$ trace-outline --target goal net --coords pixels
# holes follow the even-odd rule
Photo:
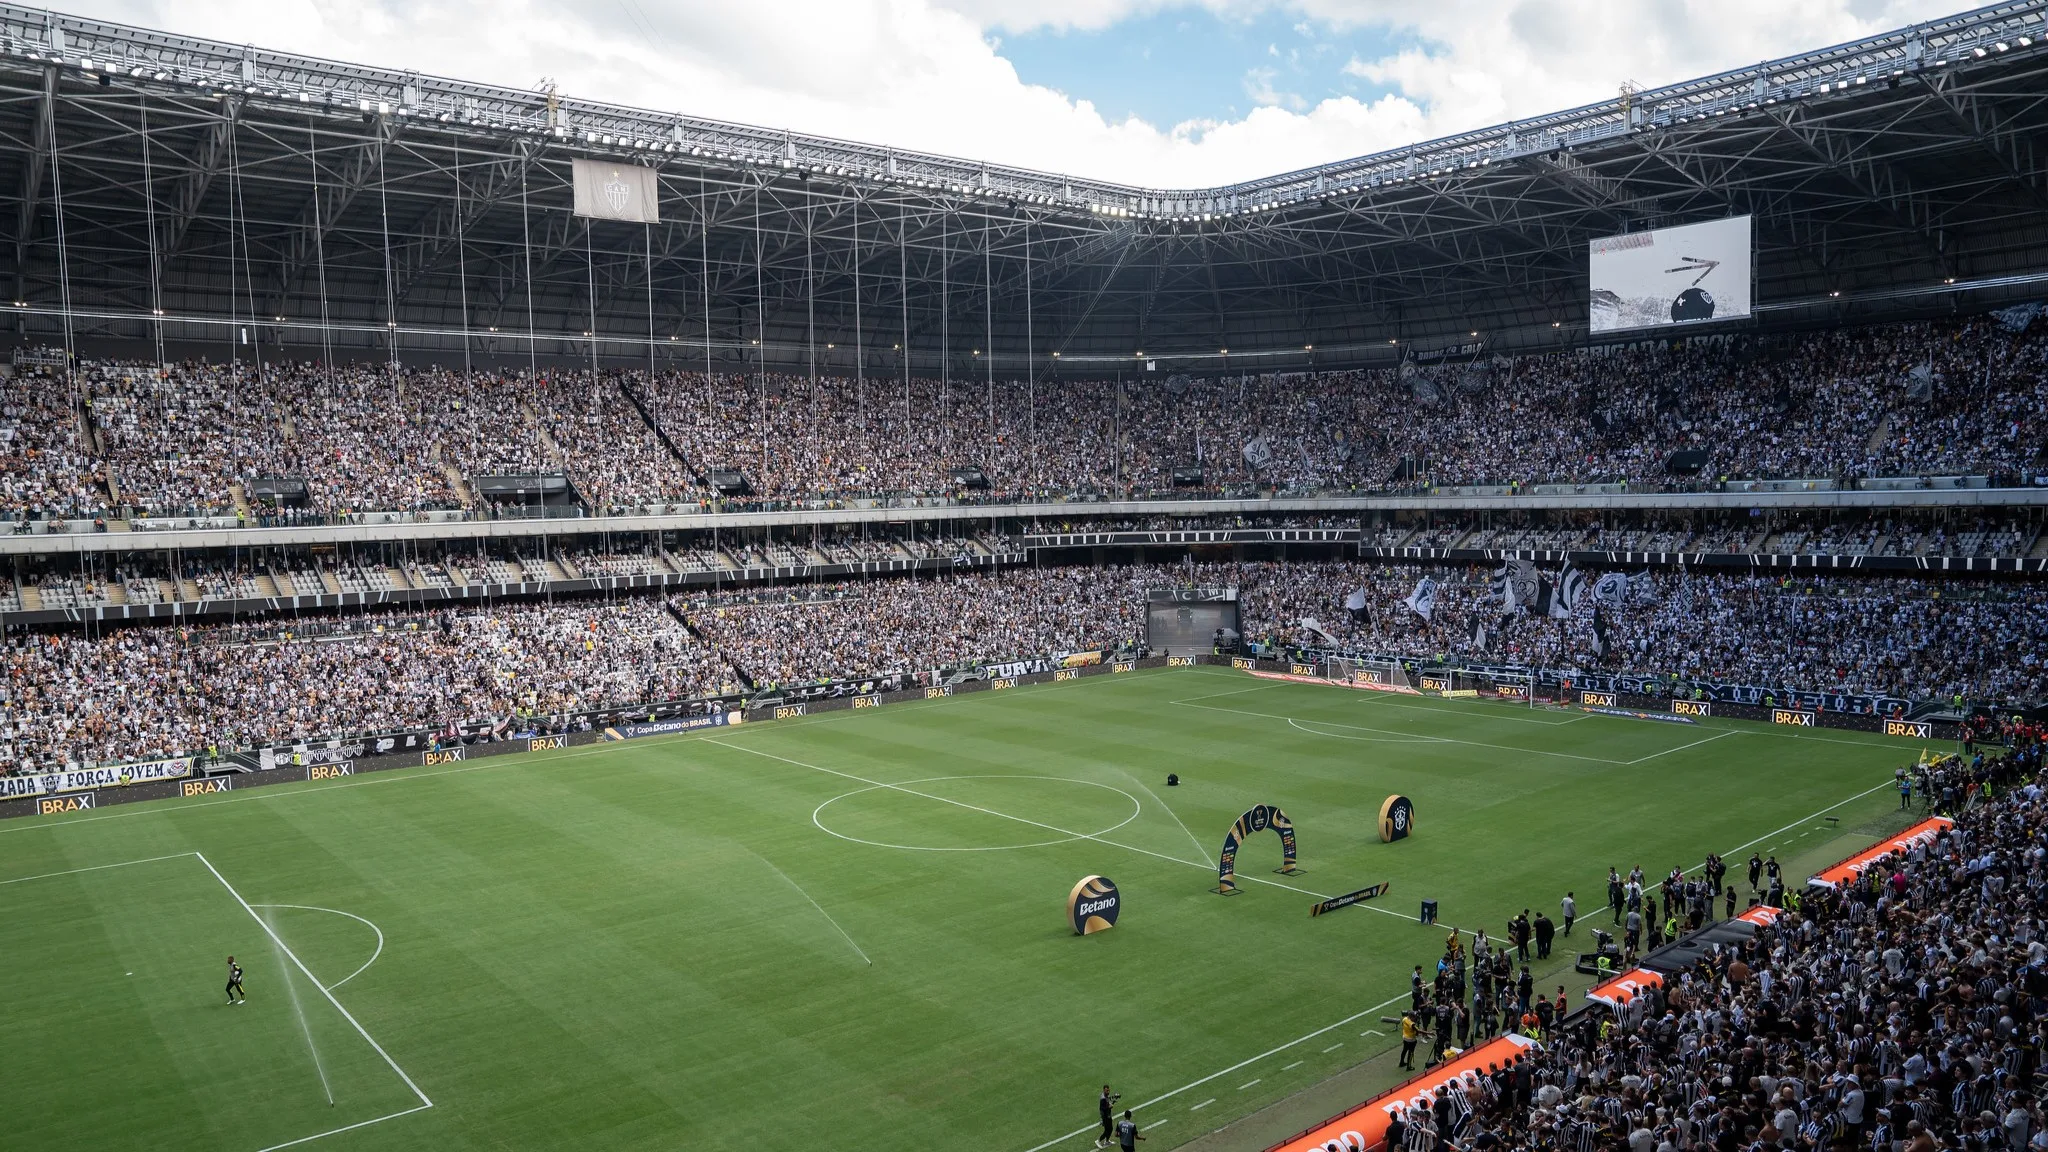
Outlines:
[[[1413,678],[1398,662],[1390,661],[1332,657],[1327,661],[1326,676],[1331,679],[1362,687],[1412,692],[1418,690]]]

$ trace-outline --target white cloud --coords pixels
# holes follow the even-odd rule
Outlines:
[[[1314,104],[1273,88],[1274,75],[1243,77],[1258,106],[1241,119],[1165,125],[1106,118],[1088,101],[1024,82],[998,51],[997,33],[1106,28],[1133,14],[1195,4],[1166,0],[756,0],[741,4],[615,0],[572,6],[521,0],[52,0],[65,11],[264,47],[522,87],[549,75],[575,96],[1157,186],[1201,186],[1266,175],[1613,96],[1623,79],[1654,85],[1853,38],[1948,10],[1937,0],[1659,0],[1629,6],[1606,0],[1198,0],[1201,6],[1231,16],[1275,7],[1323,29],[1388,31],[1413,46],[1382,58],[1354,59],[1344,70],[1378,91],[1371,99],[1333,98]]]

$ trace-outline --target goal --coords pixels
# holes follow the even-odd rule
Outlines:
[[[1392,661],[1332,657],[1328,660],[1325,673],[1327,678],[1363,687],[1412,692],[1417,690],[1414,679],[1398,662]]]

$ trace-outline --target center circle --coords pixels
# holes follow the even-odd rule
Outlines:
[[[1087,780],[1048,776],[991,774],[936,777],[859,788],[824,801],[812,813],[813,824],[838,839],[875,847],[932,852],[1000,851],[1050,846],[1108,835],[1135,820],[1142,810],[1137,798],[1119,788]],[[961,817],[952,824],[979,829],[1014,828],[1016,835],[989,837],[1015,840],[1001,843],[903,843],[909,839],[983,839],[979,833],[957,832],[939,821]],[[1121,806],[1111,796],[1129,801],[1129,814],[1104,827],[1089,828],[1113,819]],[[901,833],[911,827],[926,835],[914,837]],[[826,823],[829,808],[833,824]]]

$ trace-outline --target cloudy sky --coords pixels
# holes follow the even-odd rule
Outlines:
[[[1953,0],[882,0],[206,0],[48,0],[61,10],[213,38],[518,87],[552,79],[572,95],[1160,187],[1196,187],[1261,176],[1612,97],[1624,80],[1652,86],[1844,41],[1958,10]]]

